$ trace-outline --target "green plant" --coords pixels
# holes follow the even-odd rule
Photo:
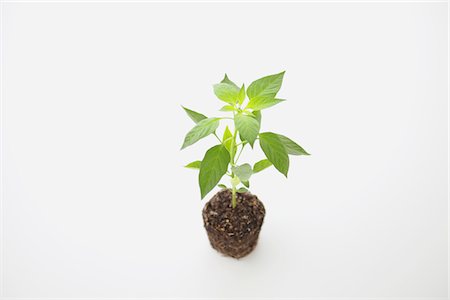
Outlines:
[[[232,201],[232,207],[236,207],[236,192],[245,192],[250,185],[249,181],[251,176],[273,165],[277,170],[287,177],[289,166],[289,155],[309,155],[303,148],[290,139],[283,135],[271,132],[260,132],[261,122],[261,111],[284,101],[283,99],[277,99],[276,95],[280,89],[285,71],[261,78],[251,83],[246,90],[244,84],[240,88],[225,75],[224,79],[219,83],[214,85],[214,93],[221,100],[227,103],[219,111],[232,113],[232,117],[209,117],[184,107],[183,108],[188,115],[196,124],[186,135],[181,150],[210,135],[214,135],[220,143],[207,150],[202,160],[193,161],[184,167],[199,169],[199,183],[202,199],[217,185],[222,188],[227,188],[227,186],[219,183],[224,175],[228,175],[231,179]],[[239,158],[244,148],[249,145],[252,149],[257,139],[259,144],[266,157],[252,166],[248,163],[238,164]],[[231,130],[226,126],[221,139],[216,132],[222,119],[232,119],[235,127]],[[240,183],[244,186],[239,187]]]

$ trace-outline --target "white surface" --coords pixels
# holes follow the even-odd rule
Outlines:
[[[447,163],[447,3],[376,4],[149,4],[3,3],[3,109],[2,120],[3,146],[3,296],[13,297],[447,297]],[[211,137],[180,153],[183,136],[193,124],[180,108],[180,104],[212,116],[223,103],[215,99],[211,86],[227,72],[238,83],[283,70],[287,70],[280,96],[289,100],[263,113],[263,130],[279,131],[296,140],[313,154],[309,157],[292,157],[288,181],[273,170],[253,177],[252,189],[266,205],[267,216],[256,252],[240,261],[222,257],[211,249],[203,228],[196,172],[182,168],[183,164],[200,157],[215,141]]]

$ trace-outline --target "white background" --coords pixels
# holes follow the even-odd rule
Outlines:
[[[2,296],[7,297],[413,297],[446,297],[448,278],[447,133],[447,3],[269,3],[263,4],[59,3],[4,3],[2,14],[2,181]],[[216,142],[212,136],[185,150],[179,151],[185,133],[194,125],[180,108],[181,104],[213,117],[222,103],[214,97],[211,85],[221,80],[225,71],[238,85],[281,70],[287,70],[280,96],[289,100],[263,113],[263,129],[285,134],[302,144],[313,156],[292,158],[288,181],[273,169],[254,177],[251,190],[265,203],[267,215],[256,251],[240,261],[223,257],[210,248],[201,220],[201,209],[206,201],[200,201],[196,172],[182,168],[185,163],[202,158],[204,151]],[[263,157],[259,149],[251,156],[243,155],[252,162]]]

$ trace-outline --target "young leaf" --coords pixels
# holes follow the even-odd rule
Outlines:
[[[254,164],[253,171],[253,173],[257,173],[273,165],[272,164],[268,159],[263,159]]]
[[[277,74],[266,76],[255,81],[251,83],[247,89],[247,94],[249,98],[250,102],[258,98],[266,98],[264,97],[274,98],[277,93],[281,87],[282,82],[285,71]]]
[[[231,131],[230,131],[228,126],[227,125],[224,131],[222,140],[226,148],[229,150],[229,146],[231,145],[231,139],[233,135],[232,135]]]
[[[287,177],[289,166],[289,159],[287,151],[281,140],[279,138],[277,134],[269,132],[259,134],[259,139],[260,145],[267,158],[275,167],[279,171]]]
[[[250,186],[250,185],[249,181],[243,181],[242,183],[245,187],[249,188]]]
[[[205,155],[202,161],[199,174],[199,182],[201,193],[202,200],[219,182],[223,176],[226,172],[230,161],[230,156],[226,148],[222,145],[216,145],[208,150]]]
[[[202,120],[207,118],[206,116],[200,113],[194,111],[182,106],[182,107],[190,118],[196,123],[200,122]]]
[[[201,161],[199,160],[192,162],[186,165],[185,167],[188,168],[196,169],[200,169],[201,163]]]
[[[244,187],[240,187],[237,191],[237,192],[242,193],[248,192],[248,189]]]
[[[228,187],[226,185],[222,184],[218,184],[217,186],[224,189],[228,189]]]
[[[228,127],[227,125],[226,127],[223,135],[223,139],[222,140],[224,145],[231,155],[232,150],[231,152],[232,136],[233,136],[231,132]],[[233,149],[233,156],[236,152],[236,146],[234,146]]]
[[[230,183],[234,186],[237,186],[240,182],[240,180],[237,176],[233,176],[235,177],[232,177],[230,181],[232,182]]]
[[[252,167],[250,166],[251,165],[247,163],[236,167],[232,167],[231,169],[234,174],[239,178],[241,182],[248,181],[252,174]]]
[[[214,92],[219,99],[232,105],[236,103],[238,96],[239,92],[239,88],[236,87],[231,84],[227,83],[220,83],[214,85]]]
[[[239,89],[237,85],[228,78],[227,74],[225,74],[224,78],[221,82],[221,83],[225,83],[229,84],[233,86],[237,89]]]
[[[281,102],[286,101],[283,99],[278,99],[270,97],[256,97],[249,101],[248,106],[247,104],[246,108],[256,110],[260,110],[268,108],[273,106]]]
[[[236,110],[234,106],[230,105],[226,105],[224,106],[219,110],[222,111],[227,112],[231,111],[235,111]]]
[[[202,120],[198,122],[196,126],[191,129],[187,134],[181,149],[183,149],[193,144],[199,140],[211,134],[216,130],[219,125],[220,118],[208,118]]]
[[[277,133],[278,137],[284,145],[288,153],[288,154],[295,155],[310,155],[310,154],[306,152],[303,148],[292,140],[285,136]]]
[[[256,119],[259,123],[260,125],[261,123],[262,116],[260,111],[256,110],[251,113],[255,116]]]
[[[248,141],[251,146],[253,147],[254,141],[255,141],[257,137],[259,132],[260,126],[259,122],[254,117],[240,113],[236,115],[234,119],[235,125],[240,134],[240,135],[244,140]]]
[[[242,105],[243,101],[244,103],[245,97],[245,85],[243,84],[239,92],[238,97],[238,101],[239,105]]]

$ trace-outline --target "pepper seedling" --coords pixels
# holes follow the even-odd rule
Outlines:
[[[289,155],[310,155],[300,145],[283,135],[271,132],[260,132],[261,124],[261,111],[285,101],[276,97],[281,87],[285,71],[277,74],[266,76],[251,83],[246,90],[244,84],[240,87],[230,80],[226,74],[221,82],[213,86],[214,92],[218,99],[226,103],[219,111],[230,113],[230,117],[209,117],[182,106],[187,115],[197,124],[186,134],[181,150],[210,135],[214,135],[219,143],[207,150],[202,160],[197,160],[186,165],[187,168],[199,169],[198,178],[202,200],[216,185],[222,188],[229,188],[220,182],[225,175],[229,176],[232,194],[232,207],[236,208],[236,192],[246,192],[250,186],[250,180],[251,176],[273,165],[282,174],[287,177],[289,166]],[[252,166],[248,163],[238,164],[239,159],[244,149],[248,144],[253,149],[254,145],[257,140],[266,157]],[[221,138],[217,133],[221,120],[233,120],[234,128],[226,126]]]

